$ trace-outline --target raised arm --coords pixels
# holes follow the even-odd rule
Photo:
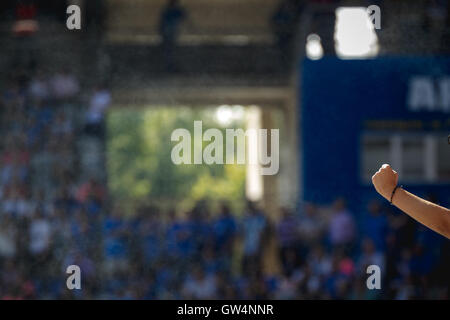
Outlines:
[[[392,196],[392,204],[416,220],[429,228],[450,239],[450,210],[423,199],[399,187],[393,192],[397,185],[398,181],[398,175],[388,164],[384,164],[372,177],[372,181],[377,192],[390,202]]]

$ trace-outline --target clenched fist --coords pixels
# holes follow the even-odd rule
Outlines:
[[[383,164],[381,168],[372,176],[372,181],[374,186],[378,193],[389,201],[391,196],[392,192],[397,185],[398,181],[398,173],[391,168],[389,164]]]

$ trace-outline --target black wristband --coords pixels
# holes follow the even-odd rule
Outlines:
[[[398,188],[402,188],[404,186],[401,186],[397,185],[392,192],[390,200],[390,204],[393,205],[393,198],[395,194],[395,192],[396,192]]]

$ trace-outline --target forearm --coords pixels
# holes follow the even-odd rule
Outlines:
[[[392,203],[401,210],[419,222],[433,230],[450,239],[450,210],[423,199],[401,188],[398,188],[394,195]]]

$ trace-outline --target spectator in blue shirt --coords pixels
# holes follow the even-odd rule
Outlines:
[[[364,236],[370,238],[373,242],[377,250],[385,250],[385,240],[387,235],[388,229],[388,221],[386,216],[382,210],[379,202],[375,200],[368,204],[367,212],[364,216],[362,223],[362,232]]]

